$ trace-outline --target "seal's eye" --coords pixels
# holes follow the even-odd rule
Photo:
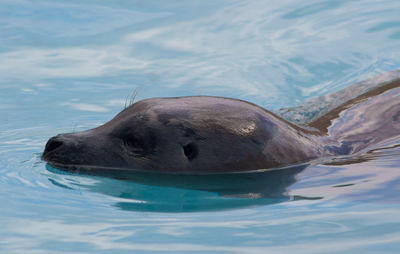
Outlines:
[[[143,153],[143,146],[139,139],[138,139],[134,137],[130,137],[123,140],[124,141],[124,145],[130,150],[134,153],[139,153],[139,154]]]
[[[190,143],[188,144],[184,146],[183,145],[183,149],[185,156],[189,159],[187,160],[191,160],[193,159],[197,156],[198,152],[197,146],[193,143]]]

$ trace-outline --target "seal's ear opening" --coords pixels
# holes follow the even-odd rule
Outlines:
[[[183,147],[184,152],[185,156],[189,159],[187,160],[191,160],[193,159],[197,156],[198,152],[197,146],[193,143],[190,143],[184,146]]]

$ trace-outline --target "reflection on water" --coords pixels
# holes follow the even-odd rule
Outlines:
[[[50,175],[49,179],[55,186],[71,189],[82,188],[117,198],[115,205],[123,210],[166,212],[187,212],[221,210],[252,206],[256,206],[279,203],[292,199],[308,199],[305,197],[290,197],[286,191],[289,186],[296,182],[296,175],[307,167],[300,166],[278,170],[262,172],[200,175],[187,175],[138,172],[122,172],[118,173],[114,172],[109,173],[109,177],[95,177],[96,181],[90,183],[84,182],[69,182],[68,178],[74,176],[46,165],[47,170],[55,174]],[[318,197],[310,197],[309,199],[318,199]]]

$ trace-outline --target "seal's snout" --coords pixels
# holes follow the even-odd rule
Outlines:
[[[45,147],[44,151],[42,155],[42,158],[47,161],[51,160],[51,158],[55,156],[58,152],[71,146],[73,142],[68,136],[64,134],[61,134],[56,136],[49,139]]]

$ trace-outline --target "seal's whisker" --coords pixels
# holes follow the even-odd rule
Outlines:
[[[132,95],[128,106],[129,106],[133,105],[137,96],[139,92],[139,88],[135,88],[135,89]]]
[[[124,108],[125,110],[129,105],[128,104],[128,100],[129,96],[128,94],[125,99]]]
[[[132,94],[133,95],[127,95],[125,99],[124,109],[125,109],[130,106],[134,104],[136,98],[139,92],[139,88],[135,88],[135,89]],[[130,98],[128,102],[128,99],[130,97],[132,98]]]

